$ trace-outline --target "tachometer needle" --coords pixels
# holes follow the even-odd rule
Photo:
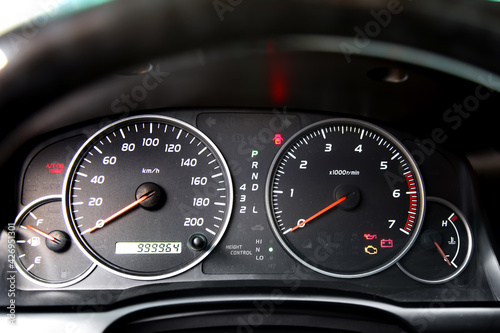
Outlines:
[[[25,226],[42,236],[56,243],[56,244],[60,244],[60,240],[40,230],[29,225]]]
[[[104,220],[99,220],[94,227],[87,229],[80,234],[82,235],[92,232],[103,227],[104,225],[125,213],[138,205],[153,195],[156,191],[151,191],[133,202],[117,212],[110,216]]]
[[[451,266],[451,264],[449,260],[444,252],[435,240],[434,243],[438,251],[443,258],[446,263],[450,266]]]
[[[344,196],[323,209],[319,211],[296,226],[287,230],[283,234],[294,231],[303,226],[307,223],[321,215],[346,200],[347,196]]]

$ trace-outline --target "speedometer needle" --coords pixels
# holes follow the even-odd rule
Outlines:
[[[282,234],[285,234],[289,232],[292,232],[303,226],[307,223],[321,215],[346,200],[347,196],[344,196],[318,212],[313,215],[305,220],[294,227],[289,229]]]
[[[451,266],[451,264],[449,260],[444,252],[435,240],[434,243],[438,251],[443,258],[446,263],[450,266]]]
[[[92,232],[103,227],[104,225],[125,213],[138,205],[153,195],[157,191],[151,191],[133,202],[104,220],[99,220],[97,221],[95,226],[86,230],[81,233],[81,235]]]

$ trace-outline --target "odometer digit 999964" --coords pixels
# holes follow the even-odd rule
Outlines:
[[[232,206],[232,183],[227,165],[218,149],[207,137],[193,126],[175,119],[161,116],[137,116],[118,121],[100,130],[83,145],[72,161],[65,179],[63,204],[68,226],[78,244],[91,259],[103,267],[119,275],[139,279],[156,279],[170,277],[191,268],[205,258],[221,238],[227,226]]]
[[[420,174],[416,164],[406,148],[391,134],[379,127],[363,121],[348,119],[336,119],[319,122],[304,129],[296,135],[282,148],[273,162],[267,181],[266,194],[267,209],[273,230],[280,242],[291,255],[303,264],[316,271],[333,277],[352,278],[367,276],[383,270],[396,262],[409,249],[419,232],[424,212],[424,190]]]

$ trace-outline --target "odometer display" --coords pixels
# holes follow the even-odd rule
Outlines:
[[[182,253],[182,242],[116,242],[116,248],[115,253],[118,254],[178,254]]]
[[[424,191],[418,168],[409,153],[396,138],[381,128],[362,121],[346,119],[327,120],[310,126],[295,136],[281,149],[272,165],[266,188],[268,214],[274,231],[281,243],[292,256],[308,267],[326,275],[349,278],[366,276],[380,271],[395,263],[411,246],[420,228],[424,210]]]
[[[65,181],[64,207],[68,226],[79,245],[90,258],[105,268],[123,276],[140,279],[155,279],[169,277],[182,272],[199,263],[216,245],[226,229],[232,206],[232,185],[227,165],[216,146],[202,133],[191,125],[172,118],[157,116],[137,116],[113,123],[95,134],[83,145],[71,163]]]

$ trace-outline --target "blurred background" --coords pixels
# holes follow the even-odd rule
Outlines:
[[[40,27],[48,23],[48,19],[52,19],[58,16],[76,12],[111,1],[112,0],[17,0],[13,1],[3,0],[0,4],[0,36],[16,27],[22,25]]]

